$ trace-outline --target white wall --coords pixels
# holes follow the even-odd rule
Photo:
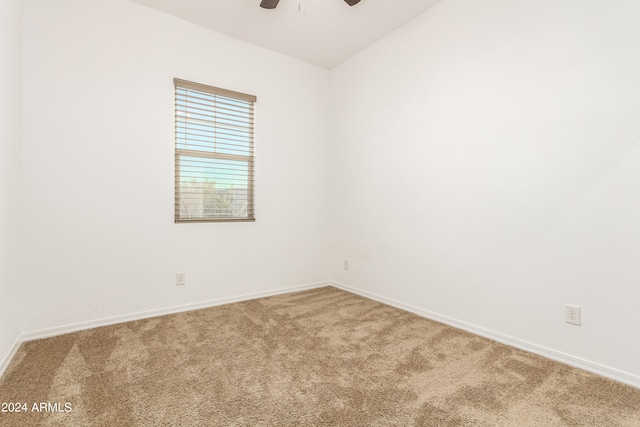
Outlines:
[[[24,8],[24,238],[26,255],[22,269],[29,296],[23,316],[25,332],[184,304],[237,296],[326,280],[326,195],[326,151],[329,72],[208,30],[124,0],[26,0]],[[257,95],[256,186],[256,223],[173,224],[173,81],[176,77]],[[175,272],[186,272],[187,286],[175,287]]]
[[[22,198],[7,185],[6,172],[17,166],[9,160],[20,147],[6,139],[19,140],[21,128],[2,114],[2,202],[20,200],[24,230],[20,282],[24,290],[23,331],[28,331],[325,280],[328,262],[334,279],[353,287],[638,376],[640,275],[640,120],[639,3],[634,0],[598,1],[447,0],[330,72],[226,37],[123,0],[26,0],[24,4]],[[257,223],[173,225],[173,76],[257,95]],[[17,299],[3,277],[0,289],[0,355],[19,332],[11,308]],[[20,57],[18,45],[3,36],[18,30],[17,1],[2,3],[2,57]],[[583,327],[573,327],[562,322],[566,302],[583,306]],[[19,89],[3,80],[2,113],[20,104]],[[2,71],[19,80],[19,59],[2,63]],[[7,248],[18,240],[3,240],[2,271],[8,267]],[[174,286],[175,271],[187,272],[187,286]],[[15,213],[0,208],[3,225]],[[331,223],[331,258],[327,254],[327,232]],[[351,270],[341,270],[344,258],[351,260]]]
[[[332,267],[334,279],[350,286],[578,358],[640,377],[640,309],[640,44],[640,2],[633,0],[600,1],[568,0],[446,0],[332,71],[332,160],[333,226]],[[564,304],[583,306],[583,326],[564,324]],[[351,261],[350,271],[342,270],[342,259]]]
[[[0,75],[0,374],[3,361],[9,353],[20,332],[19,314],[16,308],[19,304],[18,285],[14,280],[15,266],[17,250],[17,237],[18,207],[20,202],[18,186],[20,169],[21,109],[21,0],[1,0],[0,5]]]

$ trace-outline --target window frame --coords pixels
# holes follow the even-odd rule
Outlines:
[[[257,97],[243,93],[180,79],[174,77],[174,111],[175,117],[174,130],[175,134],[174,139],[174,223],[241,222],[255,222],[255,175],[255,156],[254,152],[255,142],[255,105]],[[179,147],[179,122],[185,120],[179,116],[178,90],[201,92],[214,96],[216,100],[220,97],[248,103],[247,111],[249,124],[248,137],[248,155],[224,153],[216,151],[191,149]],[[219,217],[205,217],[204,212],[200,217],[190,218],[182,218],[181,213],[181,160],[183,156],[197,158],[243,162],[247,163],[247,180],[246,217],[225,216]],[[213,136],[218,129],[225,129],[214,126]],[[211,111],[217,119],[217,112]]]

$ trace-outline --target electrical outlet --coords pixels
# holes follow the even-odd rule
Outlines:
[[[181,272],[177,272],[179,273],[176,273],[176,285],[179,286],[185,285],[186,281],[186,277],[185,273]]]
[[[344,270],[349,270],[349,261],[350,260],[346,259],[344,261]]]
[[[578,306],[565,305],[565,319],[566,323],[577,325],[581,325],[581,308]]]

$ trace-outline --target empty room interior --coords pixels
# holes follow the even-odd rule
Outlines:
[[[0,345],[0,425],[640,425],[640,3],[636,0],[363,0],[352,6],[341,0],[282,0],[269,10],[255,0],[2,0],[0,4]],[[243,101],[252,127],[246,138],[234,129],[229,137],[247,151],[237,154],[206,147],[202,153],[181,145],[182,125],[201,131],[204,124],[182,109],[184,92],[205,110],[210,96],[238,115]],[[207,181],[227,214],[185,204],[199,179],[185,180],[189,158],[196,164],[233,165],[244,190],[221,190],[223,178]]]

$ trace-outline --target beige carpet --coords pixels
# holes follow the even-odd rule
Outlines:
[[[24,343],[0,382],[0,402],[27,402],[27,413],[0,413],[0,426],[441,426],[640,426],[640,390],[629,387],[423,318],[331,287],[317,289],[100,328]],[[40,413],[32,410],[41,402],[52,404]]]

